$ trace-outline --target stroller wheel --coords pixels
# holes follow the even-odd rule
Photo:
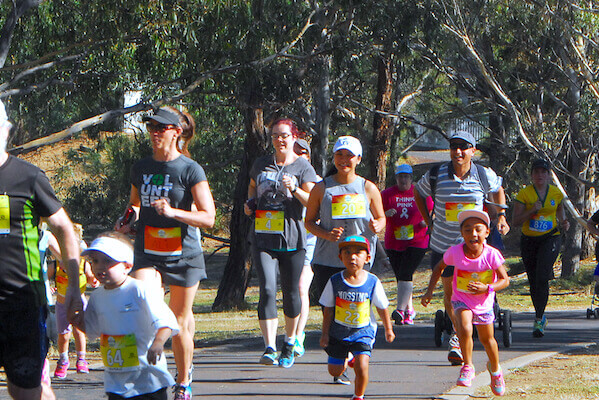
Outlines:
[[[590,319],[592,315],[593,316],[594,313],[592,312],[594,311],[589,308],[586,310],[586,318],[589,319]]]
[[[443,334],[445,318],[443,310],[437,310],[435,317],[434,324],[435,322],[434,331],[434,338],[436,347],[441,347],[442,343],[442,334]]]
[[[512,343],[512,316],[510,310],[504,310],[503,313],[503,330],[502,328],[503,343],[506,348],[510,347]]]
[[[599,319],[599,308],[595,308],[594,313],[595,319]]]

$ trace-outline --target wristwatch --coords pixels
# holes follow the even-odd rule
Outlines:
[[[501,211],[496,215],[501,216],[506,216],[506,212],[505,211]]]
[[[294,186],[293,190],[289,191],[292,193],[295,193],[297,190],[297,186],[298,185]]]

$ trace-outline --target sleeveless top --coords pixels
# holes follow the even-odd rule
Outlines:
[[[372,216],[368,199],[365,188],[366,180],[359,176],[352,182],[348,184],[339,184],[332,175],[324,179],[325,189],[320,207],[320,226],[327,231],[340,227],[345,228],[340,239],[353,235],[364,235],[370,242],[371,247],[370,251],[371,259],[370,264],[373,265],[376,252],[377,235],[369,229],[369,222]],[[338,243],[329,241],[318,237],[312,263],[343,269],[344,265],[338,257],[339,253]]]

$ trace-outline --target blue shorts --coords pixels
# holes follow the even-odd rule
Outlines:
[[[495,315],[493,310],[488,311],[483,313],[476,313],[469,308],[466,304],[460,301],[452,301],[452,306],[454,310],[454,313],[460,310],[468,310],[472,311],[472,323],[475,325],[486,325],[493,324],[495,320]]]
[[[343,365],[350,351],[355,356],[360,354],[364,354],[370,357],[372,348],[369,344],[361,342],[349,342],[340,340],[333,337],[329,337],[329,343],[325,350],[329,356],[328,361],[329,364],[338,365]]]

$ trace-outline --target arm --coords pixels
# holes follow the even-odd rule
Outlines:
[[[513,208],[512,223],[513,226],[518,226],[522,225],[525,221],[529,220],[536,212],[542,208],[542,205],[540,201],[535,202],[531,209],[527,210],[524,204],[516,201]]]
[[[320,344],[321,348],[326,348],[329,343],[329,333],[330,327],[333,317],[334,307],[324,307],[323,311],[322,334],[321,332]]]
[[[285,175],[282,179],[283,184],[291,193],[296,199],[298,199],[303,206],[307,206],[308,201],[310,192],[316,183],[312,182],[305,182],[300,186],[296,186],[290,176]]]
[[[167,327],[162,327],[157,331],[153,342],[148,350],[147,355],[147,359],[149,364],[155,365],[160,358],[160,356],[163,352],[165,343],[171,335],[171,329]]]
[[[68,320],[78,326],[82,322],[83,312],[83,306],[79,286],[79,241],[73,229],[72,223],[63,208],[62,208],[46,219],[51,231],[56,238],[61,250],[62,260],[62,265],[65,266],[69,281],[66,296],[65,302],[68,312]]]
[[[428,287],[426,292],[421,299],[421,304],[426,307],[431,301],[434,289],[443,271],[447,266],[442,259],[440,260],[433,270],[429,283]]]
[[[385,337],[387,342],[390,343],[394,341],[395,337],[395,336],[389,314],[388,309],[384,308],[377,308],[377,311],[382,321],[385,331]]]
[[[159,215],[174,219],[190,226],[201,228],[210,228],[214,226],[216,212],[213,198],[207,181],[200,181],[191,188],[191,192],[196,208],[189,211],[171,207],[167,199],[163,198],[155,201],[151,203]]]
[[[131,185],[130,195],[129,206],[132,207],[135,212],[135,216],[129,223],[125,225],[121,225],[122,216],[117,220],[113,229],[116,231],[126,234],[131,232],[134,222],[139,218],[140,206],[140,201],[138,189],[133,185]]]
[[[481,282],[468,282],[468,289],[474,294],[483,294],[489,292],[489,287],[492,287],[494,291],[498,291],[503,289],[509,286],[510,280],[505,268],[502,263],[495,271],[497,275],[497,281],[491,284],[485,284]]]
[[[248,187],[248,197],[247,195],[248,200],[244,205],[244,213],[248,216],[249,216],[253,215],[254,211],[248,206],[248,202],[256,197],[256,183],[254,179],[250,178],[250,181]]]
[[[496,206],[492,206],[495,210],[498,217],[497,228],[501,235],[505,235],[509,232],[510,228],[507,222],[505,212],[503,208]],[[506,204],[506,200],[504,188],[501,186],[497,192],[491,192],[491,199],[494,203],[499,204],[505,206]]]
[[[305,225],[307,230],[308,230],[316,236],[326,240],[334,242],[338,241],[343,231],[343,227],[335,228],[330,231],[323,229],[317,222],[320,218],[320,207],[324,192],[324,182],[317,183],[310,193],[306,212]]]
[[[367,181],[365,189],[368,196],[370,200],[370,207],[372,218],[369,223],[370,229],[375,233],[380,233],[385,227],[386,223],[386,219],[384,211],[382,202],[382,198],[380,192],[374,183]]]
[[[431,226],[432,220],[431,222],[431,217],[432,213],[429,213],[426,204],[426,200],[420,195],[419,191],[415,189],[414,192],[415,201],[418,209],[420,212],[423,219],[427,226]]]
[[[84,266],[84,272],[86,276],[87,282],[90,286],[94,288],[99,287],[100,283],[93,274],[89,262],[85,261]]]

